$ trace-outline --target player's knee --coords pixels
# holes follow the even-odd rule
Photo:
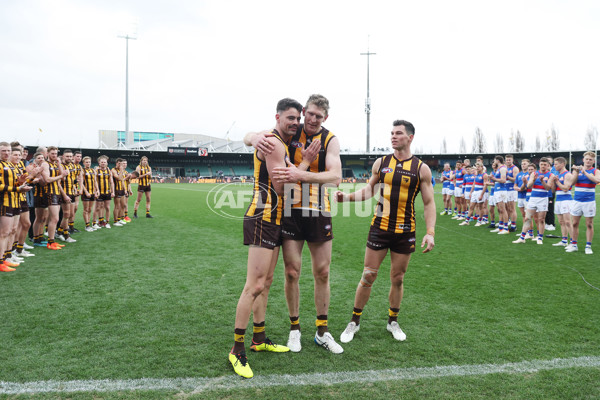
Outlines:
[[[366,267],[365,267],[363,271],[363,272],[360,283],[363,287],[371,287],[372,285],[375,281],[377,277],[377,271],[373,269]]]
[[[300,274],[300,265],[298,265],[294,263],[289,263],[285,265],[285,277],[288,282],[295,282],[299,280]]]
[[[396,274],[392,274],[391,277],[391,284],[397,287],[401,286],[403,283],[403,279],[404,275],[403,273],[400,273]]]
[[[330,271],[329,264],[326,264],[315,268],[313,272],[313,273],[315,280],[323,282],[327,282],[329,279]]]

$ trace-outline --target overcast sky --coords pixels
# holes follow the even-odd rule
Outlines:
[[[413,148],[438,153],[445,137],[450,151],[458,151],[460,137],[464,137],[469,150],[476,126],[486,135],[488,152],[494,152],[496,134],[502,134],[506,148],[511,130],[520,130],[525,137],[525,149],[532,149],[538,134],[542,140],[553,125],[558,131],[562,149],[581,149],[588,126],[600,126],[600,2],[591,0],[423,1],[199,1],[190,0],[154,1],[72,0],[28,1],[4,0],[0,2],[0,140],[17,139],[28,145],[53,144],[63,147],[97,147],[100,129],[125,130],[125,40],[116,36],[136,21],[137,40],[129,41],[130,130],[205,134],[239,140],[248,131],[273,127],[276,101],[290,96],[304,103],[311,93],[321,93],[330,99],[330,119],[324,124],[339,137],[342,149],[365,150],[366,120],[365,110],[367,59],[359,53],[366,52],[369,34],[372,55],[370,64],[371,120],[371,147],[388,147],[392,120],[407,119],[417,127]]]

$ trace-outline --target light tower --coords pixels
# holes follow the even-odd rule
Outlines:
[[[129,138],[129,105],[128,82],[128,44],[129,40],[137,40],[137,29],[136,30],[132,23],[132,26],[131,32],[127,32],[118,34],[118,38],[124,38],[126,42],[126,70],[125,105],[125,142],[127,146],[133,143],[133,138]]]
[[[368,49],[366,53],[359,53],[367,56],[367,97],[365,101],[365,110],[367,118],[366,141],[366,152],[369,153],[370,151],[370,119],[371,107],[370,94],[369,77],[370,55],[374,55],[377,53],[371,53],[369,49],[369,40],[368,43]]]

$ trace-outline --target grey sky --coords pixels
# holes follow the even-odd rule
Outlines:
[[[586,127],[600,124],[599,73],[600,3],[592,1],[393,1],[307,1],[294,3],[273,1],[58,1],[4,1],[0,3],[0,125],[3,139],[17,139],[29,145],[50,144],[73,147],[96,147],[99,129],[124,129],[125,41],[116,36],[133,19],[137,20],[138,40],[130,42],[130,129],[138,131],[199,133],[223,137],[231,126],[230,139],[239,140],[245,132],[273,126],[276,100],[292,96],[303,103],[311,93],[322,93],[330,99],[331,111],[326,126],[340,137],[342,149],[365,150],[366,58],[358,54],[367,50],[367,38],[370,34],[371,57],[371,146],[386,147],[392,120],[400,118],[414,122],[418,134],[413,145],[427,152],[438,152],[445,136],[450,151],[458,151],[458,140],[463,135],[469,149],[473,132],[478,125],[487,137],[489,151],[498,132],[507,144],[511,128],[523,132],[527,149],[532,147],[538,134],[542,139],[553,124],[558,129],[562,148],[582,148]]]

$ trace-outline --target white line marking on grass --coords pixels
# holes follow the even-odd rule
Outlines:
[[[295,386],[330,385],[348,383],[370,383],[384,381],[392,381],[495,374],[508,374],[533,373],[544,370],[552,370],[574,368],[600,368],[600,356],[585,356],[574,358],[559,358],[551,360],[538,360],[501,364],[457,365],[429,367],[418,367],[392,369],[287,375],[258,375],[249,381],[234,375],[233,370],[229,375],[215,378],[189,378],[155,379],[149,378],[129,380],[87,380],[65,381],[46,381],[19,383],[15,382],[0,382],[0,394],[22,394],[76,392],[106,392],[142,390],[147,391],[161,390],[199,393],[222,389],[262,388],[276,386]]]

